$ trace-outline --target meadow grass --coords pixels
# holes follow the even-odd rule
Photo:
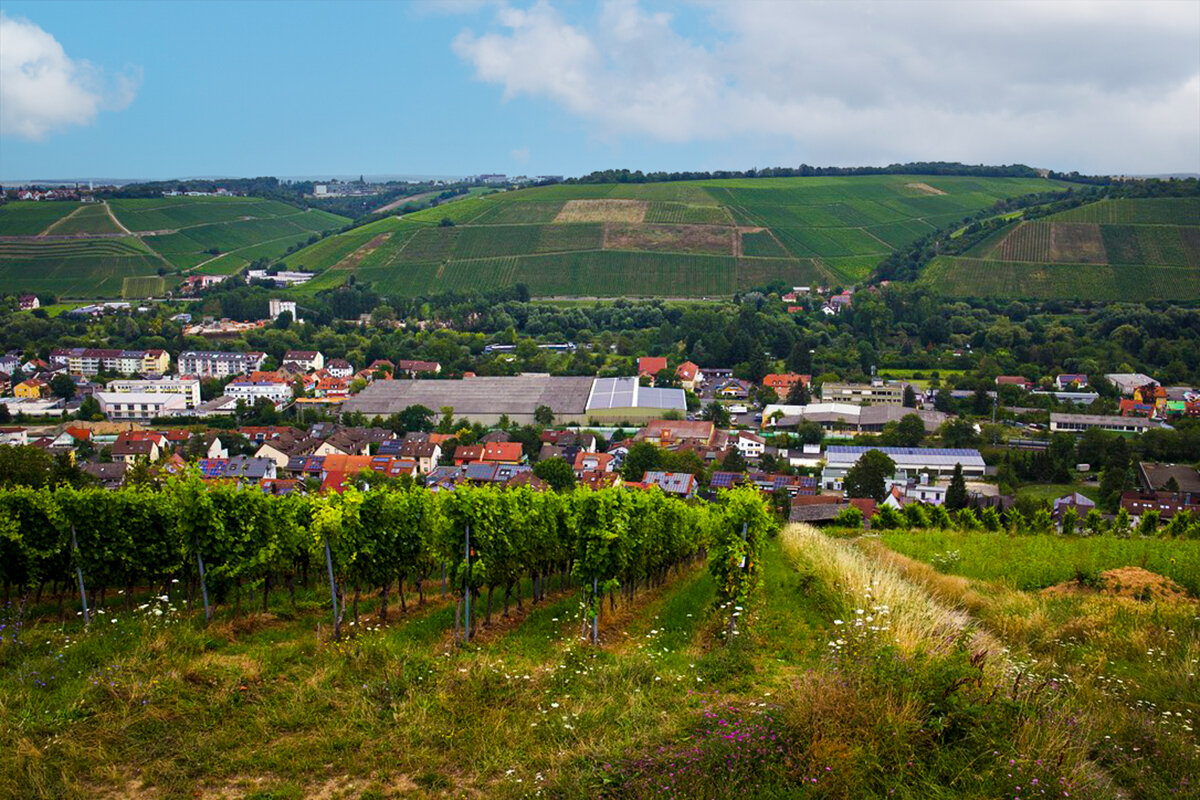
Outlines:
[[[1007,646],[1010,655],[1022,669],[1068,688],[1072,705],[1088,717],[1093,733],[1092,758],[1133,798],[1196,797],[1200,790],[1194,779],[1200,772],[1200,744],[1195,733],[1200,707],[1197,676],[1200,671],[1200,618],[1195,600],[1160,602],[1111,596],[1080,587],[1077,591],[1038,593],[1016,590],[1007,582],[965,578],[938,571],[954,569],[955,559],[933,558],[935,567],[896,552],[883,542],[872,538],[858,542],[864,552],[927,590],[941,602],[964,609]],[[992,562],[1019,570],[1023,562],[1021,553],[1009,557],[996,553]],[[1098,538],[1085,543],[1103,544]]]
[[[1012,536],[1006,533],[955,532],[930,530],[914,532],[888,532],[882,535],[882,542],[900,553],[924,561],[953,554],[946,562],[946,571],[970,578],[1002,582],[1016,589],[1040,589],[1115,568],[1136,566],[1170,578],[1196,597],[1200,596],[1200,540],[1153,539],[1140,537],[1122,538],[1107,535],[1095,537],[1065,537],[1057,535]]]
[[[173,589],[166,602],[139,595],[131,612],[114,596],[87,633],[76,618],[59,623],[53,597],[33,608],[33,620],[17,625],[7,605],[0,651],[0,795],[19,797],[407,797],[722,798],[972,798],[1049,796],[1149,798],[1140,787],[1162,788],[1169,770],[1189,766],[1170,737],[1152,741],[1170,749],[1164,766],[1128,760],[1133,733],[1098,735],[1095,713],[1080,711],[1076,686],[1039,673],[1023,660],[1037,628],[1004,652],[1008,627],[994,629],[986,608],[1029,608],[1026,594],[1000,586],[966,594],[974,584],[896,556],[876,541],[866,546],[830,539],[810,528],[792,525],[763,548],[761,585],[729,635],[729,608],[716,608],[714,580],[700,563],[678,569],[670,579],[613,608],[603,602],[600,647],[581,643],[577,588],[552,578],[545,601],[531,607],[529,581],[521,583],[522,607],[506,619],[500,601],[469,647],[453,643],[454,600],[442,598],[437,579],[426,582],[424,605],[408,587],[406,612],[393,600],[388,621],[377,620],[377,599],[362,597],[358,621],[340,643],[328,640],[329,598],[321,584],[297,590],[295,600],[276,590],[267,611],[236,613],[226,605],[207,628],[183,607],[182,593]],[[1079,627],[1104,637],[1103,619]],[[1119,650],[1136,667],[1134,643]],[[1096,694],[1095,703],[1117,703],[1112,695]],[[1187,685],[1181,674],[1166,691]],[[1184,620],[1169,618],[1182,637]]]

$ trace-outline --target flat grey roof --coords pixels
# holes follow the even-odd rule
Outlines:
[[[868,447],[862,446],[831,446],[826,449],[826,462],[829,467],[837,467],[854,464],[862,454],[870,450],[879,450],[891,457],[898,467],[919,466],[923,465],[952,467],[958,462],[964,467],[984,467],[985,463],[979,451],[975,449],[945,448]]]
[[[553,377],[545,375],[522,375],[511,377],[476,377],[459,380],[377,380],[357,395],[347,399],[341,408],[344,413],[362,412],[367,415],[390,415],[412,405],[423,405],[435,411],[445,406],[453,407],[456,415],[465,416],[487,414],[532,415],[538,406],[549,406],[556,415],[580,415],[584,413],[593,381],[592,377]]]
[[[685,393],[680,389],[640,387],[638,377],[596,378],[586,405],[588,411],[621,408],[646,408],[685,411],[686,407]]]
[[[1109,425],[1128,427],[1150,428],[1154,424],[1148,419],[1140,416],[1126,417],[1111,415],[1100,415],[1051,413],[1050,418],[1053,423],[1083,424],[1100,426]]]

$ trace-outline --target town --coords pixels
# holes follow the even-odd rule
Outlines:
[[[857,383],[780,370],[747,380],[729,369],[661,356],[633,356],[598,375],[448,373],[437,360],[376,358],[358,363],[318,350],[287,350],[276,360],[261,350],[123,350],[76,346],[47,348],[45,359],[13,351],[0,358],[2,442],[44,454],[44,462],[66,465],[79,480],[112,488],[197,471],[205,480],[227,482],[272,494],[335,492],[400,481],[444,492],[463,485],[521,486],[543,491],[587,487],[654,488],[684,498],[715,498],[717,491],[747,484],[765,493],[782,519],[818,524],[894,526],[900,513],[919,520],[936,510],[993,509],[1014,525],[1122,527],[1187,521],[1200,511],[1200,477],[1192,466],[1146,457],[1115,466],[1105,462],[1105,441],[1157,431],[1176,435],[1175,423],[1200,418],[1200,393],[1192,386],[1168,385],[1142,373],[996,375],[988,392],[930,386],[930,381],[876,378]],[[295,302],[271,298],[268,318],[249,323],[179,320],[187,336],[220,339],[274,326],[281,317],[302,326]],[[1045,459],[1062,494],[1032,501],[1013,471]],[[851,292],[798,308],[797,299],[830,291],[796,286],[779,298],[790,316],[811,308],[823,316],[851,305]],[[995,421],[1040,398],[1077,410],[1042,413],[1043,422]],[[882,473],[863,480],[862,456],[873,450],[884,456]],[[570,355],[581,349],[573,342],[540,342],[537,351]],[[484,356],[512,358],[518,346],[492,342],[481,350]],[[39,305],[37,296],[20,296],[13,310],[33,312]],[[112,304],[111,314],[137,314],[126,304]],[[1093,405],[1113,407],[1115,414],[1088,413]],[[1102,402],[1097,382],[1116,400]]]

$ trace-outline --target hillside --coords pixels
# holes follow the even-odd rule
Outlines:
[[[926,268],[921,280],[946,294],[956,296],[990,296],[1037,299],[1142,300],[1146,299],[1200,299],[1200,198],[1106,199],[1034,221],[1017,221],[984,240],[960,257],[938,257]]]
[[[341,227],[349,220],[336,215],[257,198],[165,197],[145,200],[120,199],[94,204],[62,202],[18,202],[0,206],[0,292],[30,291],[79,298],[158,295],[179,281],[176,271],[221,274],[236,272],[259,258],[278,259],[292,247],[300,247],[315,234]]]
[[[891,251],[1005,198],[1067,186],[1042,179],[882,175],[872,176],[713,180],[635,184],[554,185],[461,200],[400,218],[387,219],[337,235],[286,257],[285,264],[323,272],[301,291],[310,292],[340,284],[353,275],[385,294],[412,295],[446,290],[485,289],[525,282],[534,296],[717,296],[779,280],[789,284],[843,284],[862,280]],[[455,225],[440,225],[445,217]]]

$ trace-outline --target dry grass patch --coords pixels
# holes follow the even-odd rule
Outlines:
[[[947,195],[945,191],[941,190],[922,182],[915,182],[906,184],[907,188],[915,189],[929,195]]]
[[[580,222],[612,222],[639,223],[644,221],[649,205],[648,201],[608,199],[580,199],[566,202],[553,221],[557,223]]]
[[[685,252],[721,255],[732,255],[734,251],[735,228],[721,226],[611,223],[605,226],[603,245],[605,249],[622,250]]]
[[[353,270],[357,268],[365,258],[385,243],[392,235],[392,233],[384,233],[375,237],[368,242],[352,252],[333,266],[332,269],[337,270]]]
[[[1054,262],[1071,263],[1107,264],[1108,260],[1099,225],[1083,223],[1051,223],[1050,228],[1050,260]]]

